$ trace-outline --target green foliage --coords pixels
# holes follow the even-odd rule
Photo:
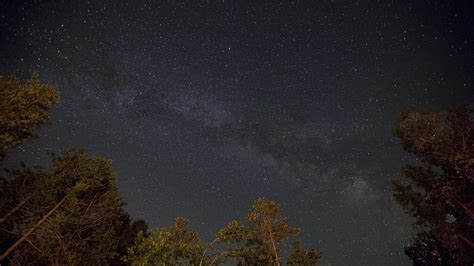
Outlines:
[[[294,241],[291,248],[287,263],[289,265],[308,266],[312,265],[316,265],[317,263],[321,258],[321,256],[319,252],[315,250],[307,250],[303,248],[300,241]]]
[[[148,224],[143,220],[137,220],[133,221],[129,214],[123,211],[118,219],[119,226],[116,231],[119,232],[118,241],[117,251],[117,255],[111,260],[108,262],[112,265],[129,265],[121,259],[126,256],[129,248],[134,244],[139,234],[146,236],[148,235]]]
[[[0,161],[4,159],[8,150],[19,145],[24,141],[28,139],[35,138],[34,130],[41,126],[50,122],[50,116],[48,111],[59,102],[59,95],[57,89],[53,86],[42,82],[38,80],[38,74],[34,71],[29,79],[22,83],[16,76],[0,76]]]
[[[241,241],[246,237],[246,233],[244,229],[243,223],[240,221],[233,221],[227,225],[223,228],[218,231],[217,236],[218,240],[223,243],[229,244],[233,244],[237,243]]]
[[[289,226],[286,217],[281,216],[280,206],[275,202],[259,198],[253,203],[253,209],[248,216],[248,230],[247,236],[250,241],[254,243],[257,243],[255,247],[255,256],[251,259],[258,263],[273,264],[280,264],[281,259],[279,246],[285,243],[288,238],[296,236],[300,230]]]
[[[299,230],[289,225],[286,218],[281,213],[280,207],[276,202],[267,200],[263,198],[258,198],[253,204],[252,209],[247,218],[247,226],[245,227],[242,222],[238,221],[231,222],[217,233],[217,239],[224,245],[224,251],[213,256],[220,259],[216,261],[228,258],[235,261],[239,264],[254,265],[281,265],[281,248],[289,238],[298,236]],[[315,251],[306,251],[299,246],[299,252],[306,255],[309,259]],[[314,265],[319,258],[320,257],[314,257]]]
[[[415,218],[415,227],[421,232],[405,250],[416,265],[432,265],[433,261],[437,261],[436,265],[445,265],[448,260],[452,264],[472,264],[474,260],[474,231],[472,226],[474,217],[474,136],[473,123],[471,119],[472,111],[465,108],[457,108],[452,110],[440,112],[421,112],[412,110],[402,117],[396,126],[395,133],[401,140],[405,149],[420,158],[423,165],[419,166],[408,165],[402,170],[411,182],[406,183],[399,180],[393,180],[393,195],[397,202],[403,207],[407,214]]]
[[[111,166],[111,161],[104,158],[89,158],[83,150],[69,150],[62,155],[52,154],[52,165],[48,168],[37,166],[31,169],[22,163],[20,168],[6,171],[8,177],[0,180],[0,226],[0,248],[2,252],[13,246],[15,251],[8,253],[7,261],[14,264],[80,264],[91,265],[112,264],[116,265],[121,264],[120,258],[126,254],[127,247],[134,242],[139,232],[147,232],[147,224],[143,221],[132,221],[130,217],[123,209],[123,203],[116,187],[116,175]],[[23,83],[14,76],[0,76],[0,161],[4,159],[8,150],[20,145],[23,141],[37,137],[33,131],[42,125],[50,123],[49,110],[59,102],[58,91],[54,86],[40,82],[37,73],[32,73],[31,78]],[[25,241],[18,241],[22,236],[26,236]],[[27,234],[32,228],[36,229]],[[49,215],[50,210],[55,210]]]
[[[6,224],[11,232],[20,235],[34,224],[57,203],[65,199],[60,208],[56,211],[29,237],[27,242],[18,247],[10,258],[13,262],[22,264],[31,261],[35,261],[47,264],[76,264],[80,263],[91,264],[103,264],[117,256],[116,252],[119,242],[122,228],[120,217],[123,211],[123,205],[116,186],[116,175],[112,169],[110,160],[99,158],[88,158],[85,152],[81,150],[66,151],[63,156],[53,155],[53,162],[51,168],[47,169],[40,168],[32,169],[23,168],[17,171],[12,171],[13,178],[2,183],[2,193],[8,193],[9,189],[13,189],[18,195],[9,196],[9,200],[18,199],[20,195],[34,194],[31,200],[22,207],[22,211],[11,218]],[[22,181],[27,181],[28,185],[24,186]],[[11,206],[10,202],[1,206]]]
[[[188,228],[189,221],[181,217],[176,217],[173,225],[169,227],[151,231],[147,236],[140,232],[134,245],[129,248],[128,255],[124,257],[124,261],[133,265],[198,265],[206,246],[199,240],[197,232]]]
[[[286,218],[281,215],[278,203],[261,198],[256,200],[246,222],[246,227],[242,221],[233,221],[217,232],[215,240],[208,245],[197,238],[197,232],[188,230],[188,220],[178,217],[170,228],[154,230],[147,236],[139,234],[136,243],[128,249],[128,255],[124,257],[124,261],[133,265],[216,265],[226,262],[233,261],[240,265],[281,265],[280,249],[289,238],[298,235],[298,230],[288,225]],[[314,250],[304,250],[298,243],[290,260],[295,265],[300,262],[309,263],[304,265],[315,265],[321,256]],[[296,258],[301,255],[301,259]]]

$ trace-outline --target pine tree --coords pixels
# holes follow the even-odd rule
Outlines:
[[[48,264],[103,264],[115,257],[119,242],[122,228],[120,217],[123,212],[123,204],[116,186],[116,176],[111,167],[111,161],[101,158],[88,158],[83,150],[72,150],[65,152],[63,156],[53,155],[53,163],[50,169],[37,168],[32,170],[26,168],[16,171],[12,171],[13,178],[2,184],[2,194],[14,192],[19,193],[8,198],[13,199],[18,199],[20,195],[32,195],[31,199],[16,212],[6,219],[2,225],[8,236],[8,248],[2,252],[11,261],[19,264],[33,262]]]
[[[420,232],[406,249],[406,253],[413,261],[415,265],[472,265],[474,261],[474,136],[472,117],[472,110],[463,107],[447,111],[437,112],[423,112],[412,110],[403,116],[397,124],[395,130],[396,135],[401,139],[405,149],[418,157],[421,161],[421,165],[408,165],[402,170],[409,179],[408,183],[397,180],[393,181],[394,197],[409,215],[415,218],[414,226]]]

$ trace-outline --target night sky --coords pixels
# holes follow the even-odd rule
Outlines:
[[[253,200],[261,195],[279,202],[290,223],[301,228],[304,245],[320,249],[325,260],[333,265],[410,265],[402,250],[410,237],[410,220],[391,198],[391,179],[400,177],[400,167],[414,159],[402,150],[400,143],[392,134],[392,127],[401,114],[412,106],[423,108],[441,108],[474,102],[474,8],[458,1],[361,1],[268,1],[159,1],[108,1],[0,1],[0,73],[27,77],[30,70],[39,70],[42,80],[55,84],[61,92],[61,103],[53,112],[54,125],[40,131],[40,140],[25,145],[12,155],[11,161],[26,160],[32,163],[47,161],[47,151],[57,151],[69,147],[84,147],[92,154],[111,158],[118,173],[119,187],[127,204],[127,209],[134,217],[145,219],[152,227],[169,225],[177,214],[187,217],[205,240],[212,240],[214,231],[232,220],[246,217]]]

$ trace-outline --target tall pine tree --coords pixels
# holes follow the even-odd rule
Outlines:
[[[117,251],[122,231],[123,204],[116,186],[116,176],[111,167],[111,161],[101,158],[89,158],[83,150],[73,150],[65,152],[62,156],[54,155],[52,166],[47,169],[41,168],[31,169],[25,168],[10,172],[12,178],[3,182],[1,188],[4,210],[10,211],[6,206],[16,206],[31,195],[31,199],[20,207],[6,219],[2,223],[3,249],[2,259],[7,258],[12,262],[20,264],[34,262],[45,264],[103,264],[117,256]]]
[[[409,181],[393,180],[393,195],[396,200],[415,221],[414,226],[419,232],[410,245],[406,247],[405,252],[413,261],[415,265],[472,265],[474,261],[474,133],[472,115],[472,110],[463,107],[447,111],[435,112],[423,112],[412,110],[406,113],[396,125],[395,132],[402,142],[405,150],[417,156],[421,160],[421,165],[407,165],[403,170]]]

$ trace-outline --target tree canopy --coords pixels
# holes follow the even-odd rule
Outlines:
[[[1,261],[16,264],[94,264],[121,263],[120,258],[125,255],[126,246],[130,245],[141,230],[147,231],[147,225],[142,221],[133,221],[123,208],[124,204],[116,186],[116,174],[113,170],[110,160],[98,157],[94,158],[89,157],[84,150],[66,150],[61,154],[52,153],[52,165],[46,168],[41,166],[27,167],[23,162],[20,168],[6,171],[7,178],[0,180],[0,235]],[[23,141],[36,137],[35,130],[51,121],[49,111],[59,101],[59,93],[54,86],[39,81],[37,73],[33,73],[29,80],[22,82],[15,76],[0,76],[0,160],[4,159],[12,148],[19,146]]]
[[[120,218],[123,212],[123,204],[116,186],[116,176],[112,169],[110,160],[102,158],[89,158],[83,150],[70,150],[61,155],[53,155],[52,167],[46,169],[40,168],[30,169],[25,167],[11,172],[12,178],[3,182],[1,187],[2,201],[2,214],[10,209],[6,206],[16,206],[25,199],[29,199],[22,207],[3,222],[2,244],[16,245],[19,236],[28,234],[28,238],[18,244],[15,249],[8,257],[10,261],[21,264],[33,261],[44,264],[76,264],[80,262],[90,264],[102,264],[114,258],[120,239],[122,222]],[[38,227],[29,234],[25,232],[34,227]]]
[[[406,183],[398,179],[393,181],[393,195],[407,213],[415,219],[414,225],[418,232],[410,245],[406,247],[406,253],[413,261],[415,265],[473,265],[474,259],[474,134],[472,116],[472,111],[464,106],[446,111],[427,112],[412,110],[405,114],[396,125],[395,134],[400,138],[405,149],[418,157],[421,161],[421,165],[408,165],[402,170],[408,179]]]
[[[134,245],[129,248],[128,253],[123,260],[133,265],[198,265],[206,245],[198,238],[197,232],[188,228],[189,221],[182,217],[176,217],[174,223],[169,228],[165,228],[154,230],[146,236],[141,232],[138,236]]]
[[[28,80],[22,82],[15,76],[4,76],[0,75],[0,161],[4,159],[8,150],[19,145],[25,140],[37,137],[34,131],[39,127],[52,121],[48,111],[59,103],[59,94],[56,88],[52,85],[42,82],[38,79],[39,75],[34,71]]]
[[[206,243],[198,238],[197,232],[188,228],[188,220],[181,217],[176,218],[172,227],[154,230],[146,237],[142,232],[137,238],[135,244],[129,248],[128,253],[123,260],[133,265],[218,265],[224,263],[234,262],[238,265],[282,265],[281,249],[289,238],[295,238],[300,230],[289,225],[286,218],[281,214],[280,207],[277,203],[260,197],[254,203],[246,221],[234,220],[221,229],[217,231],[215,240],[210,243]],[[287,263],[291,265],[316,265],[320,258],[320,253],[315,250],[305,250],[299,241],[294,241]]]

